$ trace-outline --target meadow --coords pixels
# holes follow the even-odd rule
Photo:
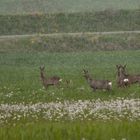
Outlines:
[[[85,139],[100,140],[108,139],[109,140],[138,140],[140,136],[139,133],[140,126],[138,122],[131,122],[127,121],[121,122],[115,121],[111,122],[93,121],[92,122],[86,121],[58,122],[47,122],[41,121],[38,123],[31,123],[31,122],[24,124],[20,124],[13,126],[9,126],[1,127],[0,130],[0,134],[1,132],[0,138],[3,140],[12,140],[25,139],[32,140],[32,139],[36,140],[41,139],[41,140],[46,139],[54,139],[63,140],[67,139],[72,140],[81,140]]]
[[[107,9],[116,9],[114,10],[123,9],[138,9],[140,8],[140,4],[139,0],[132,0],[134,1],[128,0],[113,0],[115,1],[109,0],[70,0],[72,1],[66,0],[58,0],[60,1],[54,0],[23,0],[11,0],[13,1],[5,0],[0,0],[0,13],[5,14],[21,14],[40,13],[67,13],[80,12],[99,11]]]
[[[45,34],[52,33],[73,33],[82,32],[80,33],[89,32],[93,32],[114,31],[135,31],[140,30],[139,24],[140,22],[140,11],[139,9],[127,10],[129,9],[123,10],[125,9],[117,10],[111,9],[107,9],[105,10],[92,12],[88,12],[82,13],[84,12],[72,13],[32,13],[25,15],[20,14],[12,15],[9,12],[9,15],[0,15],[0,35],[9,35],[28,34],[32,34],[36,33],[40,34],[45,33]]]
[[[0,119],[1,126],[0,131],[0,138],[4,140],[11,139],[62,139],[87,139],[104,140],[104,138],[112,140],[124,140],[128,139],[135,140],[139,138],[138,130],[140,126],[139,119],[139,96],[140,98],[139,90],[140,92],[139,85],[134,85],[128,88],[117,88],[116,81],[116,64],[127,64],[127,69],[129,73],[138,73],[140,68],[139,64],[140,56],[140,51],[138,50],[97,51],[67,52],[54,52],[26,50],[26,47],[20,50],[14,49],[11,51],[3,46],[6,50],[0,54],[0,66],[1,64],[0,73],[1,80],[0,95],[0,108],[1,112]],[[93,92],[92,90],[83,76],[83,68],[88,69],[95,79],[108,79],[113,81],[113,88],[111,92],[105,91],[101,91]],[[47,76],[59,75],[63,80],[60,87],[51,87],[46,91],[43,87],[40,78],[40,73],[39,66],[44,64],[46,68],[45,71]],[[65,80],[72,80],[68,86],[65,81]]]
[[[118,88],[116,82],[117,73],[116,64],[126,65],[126,69],[129,74],[140,74],[140,68],[139,62],[140,58],[140,12],[139,8],[140,4],[139,0],[119,0],[115,1],[109,0],[58,0],[23,0],[0,0],[0,140],[42,140],[46,139],[51,140],[130,140],[139,140],[140,136],[139,130],[140,128],[140,84],[135,84],[125,88]],[[106,91],[98,90],[94,93],[83,75],[83,69],[87,69],[94,79],[107,79],[112,81],[113,86],[111,91]],[[58,87],[50,86],[47,90],[43,87],[40,75],[40,71],[39,67],[45,65],[45,73],[48,78],[55,75],[62,77],[62,81]],[[139,31],[134,33],[97,33],[94,32],[109,32],[111,31]]]
[[[129,97],[133,96],[135,97],[139,97],[139,86],[135,85],[127,89],[116,89],[116,64],[122,63],[123,64],[127,64],[127,68],[129,73],[138,73],[140,68],[139,64],[140,56],[139,57],[140,50],[134,51],[122,51],[124,52],[119,51],[111,52],[107,51],[97,52],[81,52],[75,53],[73,52],[69,53],[65,52],[61,53],[33,52],[15,52],[1,53],[0,57],[0,61],[1,69],[0,67],[1,79],[1,96],[0,101],[8,103],[15,102],[28,102],[33,101],[31,102],[48,101],[55,100],[59,98],[63,100],[68,99],[89,99],[102,97],[107,99],[109,98],[122,96],[123,97]],[[99,91],[97,93],[93,93],[89,87],[87,82],[83,76],[83,69],[87,69],[92,74],[94,78],[105,79],[109,79],[113,81],[113,89],[111,93]],[[71,84],[67,87],[66,83],[62,82],[61,88],[50,87],[48,91],[45,91],[42,87],[40,76],[40,71],[39,67],[44,64],[46,67],[46,75],[48,76],[59,75],[62,79],[67,80],[71,80]],[[10,95],[11,92],[12,96],[8,97],[8,93]]]

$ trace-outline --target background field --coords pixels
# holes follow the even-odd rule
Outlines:
[[[44,33],[48,34],[49,33],[65,33],[86,32],[93,32],[114,31],[129,31],[140,30],[140,10],[120,10],[116,11],[111,9],[109,10],[95,12],[77,13],[68,13],[40,14],[34,14],[30,13],[29,15],[0,15],[0,35],[10,35],[27,34],[40,33],[38,34]]]
[[[42,13],[57,13],[62,12],[66,13],[77,12],[96,11],[99,11],[107,9],[139,9],[140,7],[140,1],[138,0],[116,0],[76,0],[70,0],[72,1],[66,0],[26,0],[10,0],[12,1],[6,0],[0,0],[0,13],[5,14],[16,14]]]
[[[58,34],[41,35],[27,36],[23,36],[19,37],[15,36],[4,37],[0,38],[1,47],[0,48],[0,52],[3,53],[14,52],[12,53],[30,52],[44,52],[56,53],[61,52],[59,53],[66,52],[88,52],[93,51],[91,52],[100,51],[106,51],[133,50],[139,50],[140,46],[140,42],[139,37],[140,39],[140,34],[133,33],[129,34],[130,33],[122,34],[100,34],[84,33],[75,34],[77,33],[67,34],[68,33],[62,34],[58,33]]]
[[[140,136],[139,130],[140,128],[140,112],[139,108],[140,90],[138,83],[127,88],[117,88],[116,81],[116,64],[127,64],[127,73],[140,73],[140,33],[104,34],[96,34],[93,32],[128,31],[140,31],[140,0],[134,0],[65,0],[0,0],[0,126],[0,140],[20,140],[45,139],[91,140],[139,140]],[[56,104],[75,101],[75,104],[78,104],[72,113],[78,112],[83,113],[82,107],[85,108],[83,101],[92,102],[93,100],[97,101],[97,107],[92,114],[98,113],[99,117],[95,118],[89,117],[82,119],[80,115],[72,120],[67,116],[63,112]],[[92,76],[97,79],[110,79],[113,83],[113,88],[111,92],[101,91],[93,92],[84,77],[82,72],[83,68],[88,69]],[[46,91],[43,87],[40,78],[40,73],[39,66],[44,64],[47,77],[57,75],[62,77],[63,81],[60,87],[51,87]],[[51,116],[57,109],[61,111],[55,116],[64,115],[61,119],[53,117],[49,120],[47,114],[44,119],[44,113],[50,111],[38,107],[47,105],[51,102],[54,107]],[[116,101],[113,109],[121,114],[116,114],[110,111],[112,106],[100,111],[95,112],[102,107],[98,103]],[[106,114],[112,115],[112,119],[107,119]],[[71,112],[71,105],[65,105],[69,108],[68,112]],[[65,80],[72,81],[67,85]],[[41,106],[34,106],[39,103]],[[31,110],[26,106],[31,106]],[[89,113],[85,111],[85,116]],[[32,34],[32,36],[25,36]]]
[[[89,35],[74,36],[69,35],[45,36],[40,37],[40,36],[20,38],[1,38],[0,41],[1,45],[0,50],[0,85],[1,83],[0,92],[0,101],[1,105],[16,104],[20,106],[20,104],[49,103],[47,102],[62,102],[66,100],[72,101],[98,99],[105,100],[114,100],[119,97],[121,100],[139,98],[140,96],[139,89],[139,85],[134,85],[125,89],[119,89],[116,85],[116,64],[127,64],[127,71],[130,73],[138,73],[140,68],[139,62],[140,58],[139,41],[139,34],[109,35]],[[115,138],[121,140],[124,138],[134,140],[139,139],[139,134],[138,130],[139,126],[139,121],[120,120],[115,122],[112,120],[105,122],[100,120],[82,121],[64,121],[63,125],[61,121],[47,121],[40,117],[38,119],[32,118],[33,116],[24,117],[20,119],[16,118],[9,120],[3,118],[3,112],[1,109],[1,113],[4,123],[1,124],[0,134],[0,138],[5,140],[10,139],[45,139],[43,138],[53,139],[57,137],[57,139],[83,139],[81,138],[90,139],[93,137],[98,140],[104,140],[104,137],[111,139]],[[88,69],[95,79],[108,79],[113,81],[113,90],[109,92],[103,91],[98,91],[95,93],[91,90],[83,76],[82,72],[83,68]],[[46,91],[41,84],[39,66],[43,64],[46,66],[46,76],[58,75],[63,78],[63,82],[59,88],[55,87],[51,87]],[[71,80],[71,84],[67,85],[64,80]],[[107,133],[104,133],[105,129]],[[24,130],[28,130],[28,132]]]

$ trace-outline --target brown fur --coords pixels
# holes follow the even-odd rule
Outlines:
[[[140,75],[131,75],[126,73],[126,65],[122,66],[123,65],[116,65],[116,66],[118,70],[117,81],[118,87],[123,87],[130,86],[132,84],[139,83],[140,85]],[[124,82],[124,79],[128,79],[128,82]]]
[[[43,86],[47,89],[50,85],[51,86],[59,85],[60,81],[60,77],[56,76],[51,77],[47,78],[46,78],[44,70],[45,70],[45,67],[43,66],[44,67],[40,67],[40,75],[42,82]]]
[[[84,72],[84,76],[92,89],[95,91],[97,90],[95,89],[100,89],[111,90],[112,87],[113,86],[108,84],[113,82],[110,81],[108,80],[96,80],[94,79],[89,75],[87,70],[83,70]]]
[[[125,87],[129,85],[128,82],[124,82],[124,79],[126,79],[125,70],[126,65],[124,66],[120,65],[116,65],[117,71],[117,86],[120,87]]]

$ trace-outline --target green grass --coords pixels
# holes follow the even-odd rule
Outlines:
[[[95,122],[91,121],[75,122],[46,122],[40,121],[42,122],[36,123],[30,122],[25,124],[23,123],[17,124],[10,126],[5,126],[0,128],[0,139],[3,140],[20,140],[18,139],[27,140],[38,140],[38,139],[42,140],[46,139],[53,140],[80,140],[106,140],[104,139],[111,140],[139,140],[140,135],[139,131],[140,127],[140,123],[138,122],[126,122],[128,121],[120,122],[111,122],[113,121],[107,122]]]
[[[91,52],[100,51],[106,51],[125,50],[139,50],[140,46],[140,42],[139,37],[140,39],[140,34],[120,34],[112,35],[113,34],[108,35],[104,35],[84,34],[78,34],[80,35],[74,34],[69,35],[67,34],[60,34],[48,36],[42,36],[38,35],[31,37],[8,38],[8,37],[1,39],[0,40],[0,51],[1,53],[14,52],[18,53],[25,52],[53,52],[51,53],[57,52],[61,52],[59,53],[66,52],[80,52],[93,51]]]
[[[85,0],[70,0],[72,1],[66,0],[44,0],[22,0],[0,0],[0,13],[5,14],[17,14],[38,13],[36,12],[43,13],[55,13],[62,12],[66,13],[71,12],[76,12],[95,11],[100,11],[106,9],[136,9],[140,8],[140,1],[138,0],[116,0]]]
[[[51,36],[41,37],[39,36],[33,37],[9,39],[10,38],[0,39],[0,106],[2,103],[7,104],[32,103],[56,101],[73,100],[85,100],[98,99],[105,100],[116,99],[117,97],[132,98],[140,98],[139,85],[132,85],[130,88],[118,89],[116,85],[116,64],[127,64],[127,71],[130,73],[139,73],[140,67],[139,63],[140,57],[140,52],[139,48],[140,44],[139,39],[139,35],[130,34],[120,35],[69,35],[59,35],[57,36]],[[12,35],[21,34],[44,33],[80,32],[109,31],[132,30],[140,30],[140,10],[139,12],[140,4],[139,0],[120,0],[116,1],[110,0],[58,0],[17,0],[0,0],[0,35]],[[140,136],[139,132],[140,126],[139,121],[130,122],[125,120],[119,121],[115,121],[111,120],[107,122],[94,120],[90,121],[69,121],[51,122],[43,120],[43,118],[33,119],[30,115],[26,118],[22,118],[18,121],[3,119],[4,123],[0,123],[0,140],[39,140],[49,139],[52,140],[56,139],[61,140],[105,140],[139,140]],[[88,69],[95,79],[108,79],[113,81],[113,90],[109,92],[105,91],[98,91],[94,93],[89,86],[83,76],[82,72],[83,68]],[[46,75],[49,76],[58,75],[64,79],[59,88],[55,87],[50,87],[47,91],[43,89],[40,79],[40,75],[39,66],[44,64],[46,68]],[[65,82],[69,78],[72,82],[67,86]],[[1,122],[3,115],[1,109],[0,111]]]
[[[99,98],[103,99],[107,99],[119,97],[140,97],[139,89],[139,85],[134,85],[129,88],[124,89],[120,89],[116,88],[116,64],[127,64],[127,71],[130,73],[139,73],[140,66],[139,64],[140,54],[139,56],[140,51],[114,51],[109,52],[106,51],[102,52],[90,52],[68,53],[58,53],[36,52],[32,52],[26,53],[22,52],[8,53],[1,53],[0,58],[0,85],[1,83],[0,92],[0,103],[23,102],[37,102],[41,101],[43,102],[50,101],[54,101],[58,98],[61,100],[65,100],[67,99],[69,100],[76,99],[74,100],[83,99],[81,100]],[[113,90],[110,92],[106,92],[98,91],[95,93],[90,89],[86,81],[83,76],[82,72],[83,68],[88,69],[91,74],[93,74],[93,77],[97,79],[108,79],[113,81]],[[65,83],[62,83],[61,88],[51,87],[46,91],[42,90],[42,85],[40,79],[40,75],[39,66],[43,64],[46,66],[46,76],[58,75],[64,79],[71,79],[72,83],[67,87]],[[13,92],[11,97],[7,96],[12,92]],[[79,89],[83,86],[83,90]]]
[[[96,99],[107,100],[116,99],[117,97],[132,98],[140,98],[139,85],[133,85],[129,88],[119,89],[116,86],[116,64],[127,64],[127,71],[130,73],[139,73],[140,67],[139,63],[140,57],[140,52],[138,44],[139,44],[139,35],[112,35],[107,36],[100,36],[99,38],[96,36],[79,37],[75,37],[72,38],[61,36],[55,38],[44,37],[17,39],[1,39],[0,46],[0,104],[18,104],[22,103],[27,104],[32,103],[56,101],[73,100],[86,100]],[[84,120],[84,121],[76,120],[78,121],[63,121],[59,120],[58,122],[52,121],[47,121],[40,117],[36,119],[31,115],[29,113],[29,116],[14,120],[9,118],[3,119],[4,123],[1,124],[0,129],[0,140],[20,140],[18,139],[26,140],[42,140],[46,139],[55,140],[53,139],[63,140],[67,139],[72,140],[80,140],[84,139],[103,140],[105,139],[110,140],[139,140],[140,135],[139,133],[140,125],[139,121],[125,121],[127,120],[115,121],[111,120],[105,122],[92,119],[91,121]],[[88,69],[91,74],[97,79],[108,79],[113,81],[113,89],[111,92],[103,91],[98,91],[94,93],[89,86],[83,76],[82,71],[83,68]],[[73,82],[68,86],[64,83],[61,84],[60,88],[54,87],[50,87],[47,91],[43,89],[41,84],[39,66],[43,64],[46,66],[46,76],[58,75],[64,79],[69,79]],[[88,44],[86,48],[80,51],[81,44],[77,50],[71,47],[76,43],[82,44],[82,39],[86,39],[92,38],[96,40],[99,48],[94,50],[88,48]],[[120,44],[123,48],[123,52],[119,47],[117,51],[106,51],[101,48],[106,43]],[[46,42],[55,48],[49,50],[42,47]],[[68,43],[66,49],[60,48],[61,44],[65,39]],[[130,46],[129,42],[133,43],[137,47],[132,50],[128,50]],[[54,38],[58,44],[59,49],[53,43]],[[69,46],[71,50],[67,49]],[[78,38],[81,41],[77,41]]]
[[[95,12],[77,13],[72,13],[46,14],[39,14],[19,15],[21,14],[15,15],[0,15],[0,35],[10,35],[23,34],[44,33],[58,33],[67,32],[65,33],[72,32],[93,32],[100,31],[98,32],[109,31],[117,31],[124,30],[122,31],[135,30],[140,30],[140,10],[116,10],[116,11],[112,9],[113,10],[108,10]]]

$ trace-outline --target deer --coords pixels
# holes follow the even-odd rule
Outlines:
[[[60,77],[56,76],[46,78],[45,73],[45,66],[40,66],[40,75],[42,82],[42,83],[46,90],[49,86],[55,86],[59,85],[62,80]]]
[[[140,75],[131,75],[126,73],[126,65],[122,66],[124,65],[116,65],[118,70],[118,81],[117,82],[119,87],[123,87],[130,86],[132,84],[139,83],[140,85]]]
[[[129,79],[127,77],[125,70],[126,65],[122,66],[123,65],[116,65],[117,71],[117,86],[120,87],[125,87],[129,86]]]
[[[104,89],[108,91],[112,89],[112,82],[108,80],[96,80],[92,78],[90,74],[89,74],[87,70],[83,69],[84,75],[84,76],[86,79],[88,83],[93,90],[94,92],[98,89],[103,90]]]

